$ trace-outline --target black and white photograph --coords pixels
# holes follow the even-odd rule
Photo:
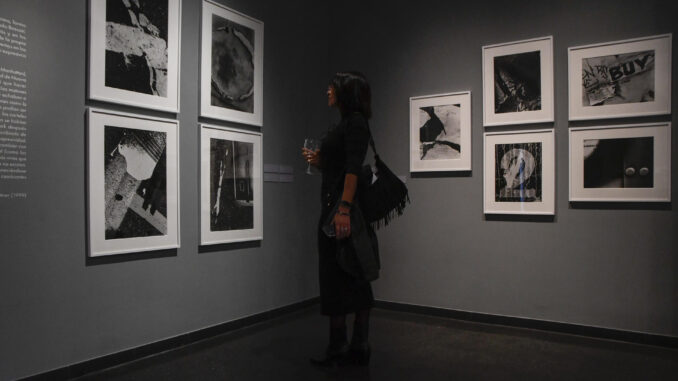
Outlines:
[[[262,134],[203,124],[201,130],[201,244],[205,245],[243,241],[263,240],[263,208],[262,185],[263,179],[262,148]]]
[[[92,109],[88,109],[89,159],[89,212],[90,256],[117,254],[178,247],[178,178],[177,121]]]
[[[653,137],[639,137],[635,138],[601,139],[588,139],[583,141],[584,165],[584,188],[651,188],[653,184],[653,173],[654,141]]]
[[[570,120],[581,120],[666,114],[670,113],[670,54],[672,37],[671,34],[568,48],[569,64],[569,106]]]
[[[167,234],[167,204],[166,133],[111,126],[105,126],[104,137],[105,186],[105,207],[106,239],[114,239],[163,235]]]
[[[90,98],[168,111],[178,111],[178,72],[180,0],[93,0],[91,4],[90,39]]]
[[[495,114],[514,112],[533,111],[541,109],[541,81],[540,58],[540,51],[530,52],[494,57],[494,70]]]
[[[167,70],[168,58],[167,43],[168,21],[168,0],[106,0],[106,47],[105,86],[164,97],[167,97]]]
[[[211,210],[210,227],[211,231],[253,229],[253,198],[254,194],[252,181],[253,169],[253,143],[217,139],[213,138],[210,141],[210,167],[211,171],[210,188],[210,196]]]
[[[212,78],[211,105],[219,107],[223,107],[250,113],[254,112],[254,48],[254,30],[214,14],[212,22]]]
[[[570,129],[570,201],[670,201],[670,123],[656,123],[654,124],[628,125],[601,127],[582,127]]]
[[[508,202],[537,202],[542,200],[542,145],[538,142],[533,143],[501,144],[495,144],[495,201]]]
[[[461,152],[460,139],[460,118],[461,108],[459,104],[453,104],[451,105],[429,106],[419,108],[420,112],[419,117],[421,127],[419,128],[420,160],[434,160],[455,159],[459,157]]]
[[[485,132],[484,137],[484,213],[489,214],[534,214],[551,215],[555,213],[555,145],[553,128],[542,130],[526,130],[499,132]]]
[[[552,36],[533,39],[483,46],[483,125],[489,126],[549,122],[554,120],[553,106],[554,102],[553,71],[553,47]]]
[[[582,103],[584,107],[631,103],[648,102],[654,101],[654,75],[655,51],[644,51],[625,54],[596,57],[584,58],[582,64]]]
[[[214,118],[262,126],[263,99],[263,23],[250,17],[211,1],[203,0],[203,19],[201,39],[201,115]]]
[[[462,92],[430,96],[414,97],[410,99],[411,157],[411,171],[458,170],[470,170],[470,140],[471,132],[470,109],[470,92]]]

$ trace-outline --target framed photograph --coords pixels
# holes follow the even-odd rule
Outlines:
[[[97,100],[177,113],[179,109],[179,84],[181,0],[90,0],[89,37],[89,98]]]
[[[179,184],[178,121],[131,114],[117,113],[95,109],[88,109],[88,199],[89,231],[89,255],[93,257],[116,254],[175,248],[179,248]]]
[[[258,133],[248,132],[202,124],[201,129],[201,218],[201,245],[205,245],[246,241],[263,240],[262,135]]]
[[[543,130],[531,130],[485,133],[484,138],[484,214],[510,214],[553,215],[555,211],[555,155],[554,132],[552,128]]]
[[[636,201],[651,202],[671,202],[671,123],[662,123],[593,127],[570,128],[569,135],[569,201],[632,202]]]
[[[667,114],[671,114],[671,54],[672,34],[661,35],[568,48],[569,95],[569,120],[578,120],[627,117]]]
[[[552,36],[485,46],[482,49],[483,65],[483,125],[490,126],[550,122],[554,122],[554,107],[553,44]]]
[[[410,98],[410,172],[441,171],[471,171],[471,91]]]
[[[263,72],[264,26],[262,22],[211,1],[203,0],[202,17],[201,48],[200,116],[259,126],[263,126]]]

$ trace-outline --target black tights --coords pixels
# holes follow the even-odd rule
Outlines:
[[[369,317],[370,309],[366,309],[362,310],[356,311],[353,329],[353,333],[351,343],[354,345],[365,343],[368,341]],[[330,317],[330,346],[340,346],[347,342],[347,336],[346,315],[335,315]]]

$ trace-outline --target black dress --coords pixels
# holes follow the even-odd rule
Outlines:
[[[338,244],[335,238],[326,236],[321,229],[336,202],[342,196],[345,174],[350,173],[359,175],[368,147],[369,134],[366,120],[362,114],[356,113],[344,117],[337,126],[329,130],[327,136],[322,140],[320,157],[322,172],[321,200],[322,204],[320,221],[318,225],[319,277],[321,304],[321,314],[330,316],[347,314],[372,307],[375,303],[370,282],[353,276],[346,272],[338,265],[336,252]]]

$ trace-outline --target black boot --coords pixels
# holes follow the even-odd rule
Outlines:
[[[360,366],[368,366],[371,355],[371,350],[370,346],[368,342],[364,342],[360,343],[351,343],[348,355],[349,363]]]
[[[311,358],[310,360],[311,364],[321,367],[332,367],[338,365],[343,365],[346,361],[347,355],[349,351],[348,343],[344,341],[343,343],[334,344],[330,344],[327,348],[323,356],[316,358]]]
[[[331,367],[335,365],[339,365],[344,363],[348,352],[349,347],[347,341],[346,327],[345,320],[345,316],[332,316],[330,322],[330,342],[323,356],[316,358],[311,358],[310,360],[313,365],[324,367]]]

